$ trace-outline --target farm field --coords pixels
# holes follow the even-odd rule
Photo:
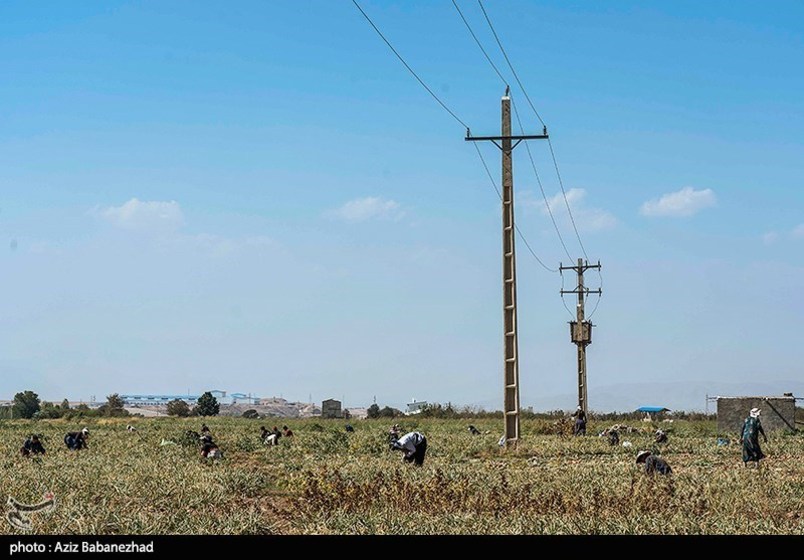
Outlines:
[[[522,440],[517,450],[503,451],[496,445],[501,433],[501,420],[398,419],[404,432],[416,429],[426,434],[429,444],[425,465],[418,469],[402,462],[401,453],[388,450],[387,431],[393,420],[350,420],[356,431],[347,435],[344,420],[204,418],[225,455],[223,460],[214,464],[203,461],[195,444],[181,439],[185,430],[199,430],[203,419],[160,418],[16,421],[0,421],[3,445],[0,483],[8,496],[28,505],[40,502],[45,492],[54,492],[57,506],[51,513],[32,513],[33,534],[645,534],[804,534],[804,434],[771,433],[763,449],[768,457],[758,470],[744,468],[734,433],[728,445],[718,446],[714,422],[677,421],[659,425],[669,433],[669,443],[656,447],[651,433],[658,425],[631,421],[637,432],[620,434],[632,447],[612,446],[595,434],[616,422],[589,422],[587,437],[559,436],[550,420],[522,420]],[[674,470],[672,477],[648,477],[633,461],[639,449],[658,449]],[[273,448],[261,445],[258,428],[287,422],[296,435]],[[28,433],[43,434],[47,455],[40,460],[20,457],[19,448]],[[90,429],[89,449],[75,453],[64,448],[63,434],[86,426]],[[470,422],[483,433],[474,437],[466,431]],[[5,521],[3,533],[13,534],[18,531]],[[163,439],[179,442],[175,445],[160,445]],[[132,433],[125,430],[129,422],[138,428]]]

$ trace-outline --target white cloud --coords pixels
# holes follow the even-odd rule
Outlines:
[[[607,211],[599,208],[590,208],[585,206],[586,190],[581,188],[574,188],[566,191],[566,203],[564,199],[564,194],[560,192],[551,197],[547,197],[547,203],[542,199],[536,201],[531,193],[524,197],[523,204],[538,208],[541,213],[546,216],[551,212],[557,220],[561,219],[566,224],[570,223],[567,207],[569,205],[576,225],[579,231],[598,231],[610,229],[616,226],[618,221],[614,215]]]
[[[795,238],[804,238],[804,223],[803,223],[793,228],[792,232],[791,230],[791,235]]]
[[[778,234],[774,231],[770,231],[762,235],[762,239],[765,244],[769,245],[775,242],[778,238]]]
[[[124,229],[148,232],[171,232],[180,228],[184,223],[184,217],[180,205],[175,201],[141,201],[136,198],[132,198],[121,206],[113,206],[95,209],[95,214],[100,216],[111,224]]]
[[[404,212],[396,201],[388,199],[388,200],[377,197],[365,197],[355,199],[347,202],[338,208],[330,210],[325,213],[329,217],[342,220],[349,222],[361,222],[371,220],[389,220],[396,221],[400,219],[404,216]]]
[[[685,187],[676,192],[664,194],[658,199],[649,200],[642,205],[640,209],[640,213],[645,216],[657,216],[686,217],[694,215],[705,208],[715,206],[716,204],[716,197],[714,191],[707,189],[697,191],[691,187]]]

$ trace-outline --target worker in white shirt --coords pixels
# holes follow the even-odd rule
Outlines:
[[[425,436],[419,432],[410,432],[401,437],[392,444],[392,448],[396,450],[402,450],[404,453],[403,461],[407,462],[413,462],[417,467],[423,464],[427,447],[427,441]]]

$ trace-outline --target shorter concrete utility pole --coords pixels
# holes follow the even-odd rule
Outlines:
[[[577,345],[578,389],[578,404],[586,415],[588,413],[587,375],[586,360],[586,346],[590,345],[593,324],[585,319],[584,310],[584,296],[591,294],[602,294],[602,289],[590,290],[584,286],[584,271],[590,269],[601,269],[600,262],[592,266],[579,257],[577,266],[559,266],[559,271],[574,270],[577,274],[577,286],[575,290],[561,290],[562,295],[567,293],[576,294],[578,298],[576,320],[569,323],[571,328],[571,341]]]

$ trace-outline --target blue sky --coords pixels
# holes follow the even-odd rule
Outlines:
[[[344,397],[348,406],[382,403],[401,406],[411,398],[500,408],[502,339],[499,201],[462,127],[437,105],[388,50],[349,0],[297,2],[39,2],[3,2],[0,6],[0,267],[0,396],[31,388],[47,399],[101,397],[112,392],[197,392],[213,388],[300,400]],[[804,272],[804,98],[802,4],[776,1],[772,9],[750,2],[536,2],[487,0],[484,4],[552,139],[571,207],[589,258],[603,262],[603,287],[589,359],[590,407],[595,408],[595,387],[635,383],[702,382],[715,393],[720,385],[763,380],[779,391],[804,377],[797,352]],[[482,57],[450,1],[365,2],[360,4],[424,80],[476,134],[497,134],[503,85]],[[547,409],[572,406],[576,349],[570,342],[559,274],[544,270],[517,240],[522,401]],[[536,252],[552,268],[570,260],[560,246],[522,145],[514,154],[517,223]],[[530,146],[572,259],[581,256],[545,143]],[[476,2],[458,3],[493,59],[512,81]],[[517,86],[511,89],[529,132],[541,130]],[[482,150],[497,181],[500,152],[486,144]]]

